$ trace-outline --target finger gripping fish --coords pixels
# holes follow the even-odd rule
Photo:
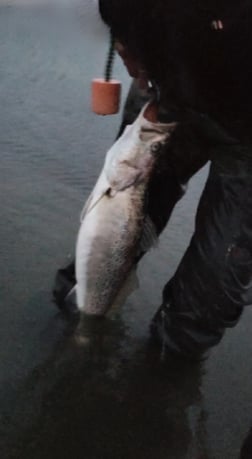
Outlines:
[[[148,193],[148,185],[154,169],[158,162],[159,155],[163,144],[168,142],[171,133],[176,127],[176,123],[166,124],[149,122],[144,116],[146,106],[142,111],[134,123],[126,128],[122,135],[107,153],[103,169],[94,188],[83,209],[76,247],[76,289],[77,305],[80,311],[94,315],[104,315],[117,300],[131,274],[134,270],[136,258],[140,253],[145,252],[153,245],[157,237],[154,226],[146,212],[146,201]]]

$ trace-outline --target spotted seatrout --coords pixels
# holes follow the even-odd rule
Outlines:
[[[103,169],[94,188],[83,209],[81,223],[76,246],[76,287],[77,305],[80,311],[94,315],[104,315],[115,302],[134,269],[136,257],[142,252],[146,252],[153,244],[157,238],[153,224],[146,212],[146,200],[150,178],[154,169],[158,162],[162,144],[169,142],[169,138],[176,125],[150,122],[144,116],[146,108],[145,106],[135,122],[127,127],[122,135],[107,153]]]

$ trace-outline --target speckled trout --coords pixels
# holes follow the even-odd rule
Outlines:
[[[76,276],[77,282],[75,291],[79,310],[91,315],[105,315],[113,305],[127,298],[122,293],[130,290],[126,287],[136,265],[135,260],[140,253],[145,252],[154,244],[157,239],[154,225],[147,214],[146,203],[149,182],[153,171],[158,162],[159,156],[163,144],[168,142],[172,131],[177,127],[175,123],[166,124],[151,122],[144,117],[148,106],[145,106],[136,120],[132,125],[127,126],[122,135],[107,153],[103,169],[94,188],[83,209],[76,247]]]

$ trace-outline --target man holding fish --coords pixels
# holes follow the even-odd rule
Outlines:
[[[244,306],[252,304],[252,153],[251,146],[252,112],[252,78],[251,47],[252,0],[195,1],[177,0],[100,0],[99,4],[101,16],[110,29],[116,41],[116,48],[129,72],[135,80],[127,100],[119,138],[106,157],[104,169],[86,206],[85,215],[78,239],[76,256],[77,294],[79,308],[85,310],[84,303],[89,304],[89,313],[96,313],[94,304],[85,298],[83,285],[86,280],[86,264],[80,256],[80,252],[88,254],[79,247],[88,236],[87,218],[94,218],[94,209],[98,212],[100,202],[114,208],[113,195],[118,201],[116,208],[120,207],[122,227],[118,227],[117,234],[132,234],[125,247],[117,240],[112,250],[120,250],[123,257],[131,260],[121,272],[121,276],[127,277],[138,260],[147,250],[164,228],[177,201],[182,197],[189,179],[210,160],[209,176],[198,207],[194,233],[189,246],[174,276],[164,288],[163,301],[151,324],[151,332],[157,343],[170,352],[182,357],[200,359],[210,347],[215,345],[221,340],[226,328],[234,326],[240,318]],[[154,100],[142,108],[149,96],[147,88],[151,85],[154,90]],[[116,297],[113,293],[104,307],[103,314]],[[107,286],[101,271],[98,277],[106,290]],[[100,267],[108,254],[106,249],[100,259]],[[122,267],[120,261],[116,268],[118,274]],[[117,284],[116,291],[121,290],[122,285]],[[96,298],[95,303],[99,305],[102,300]],[[111,207],[110,214],[117,221]],[[119,200],[123,195],[123,205]]]

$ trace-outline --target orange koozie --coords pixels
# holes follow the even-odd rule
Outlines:
[[[114,79],[107,81],[101,78],[97,78],[92,80],[92,89],[91,106],[93,112],[99,115],[110,115],[118,113],[120,104],[121,89],[121,85],[120,81]]]

